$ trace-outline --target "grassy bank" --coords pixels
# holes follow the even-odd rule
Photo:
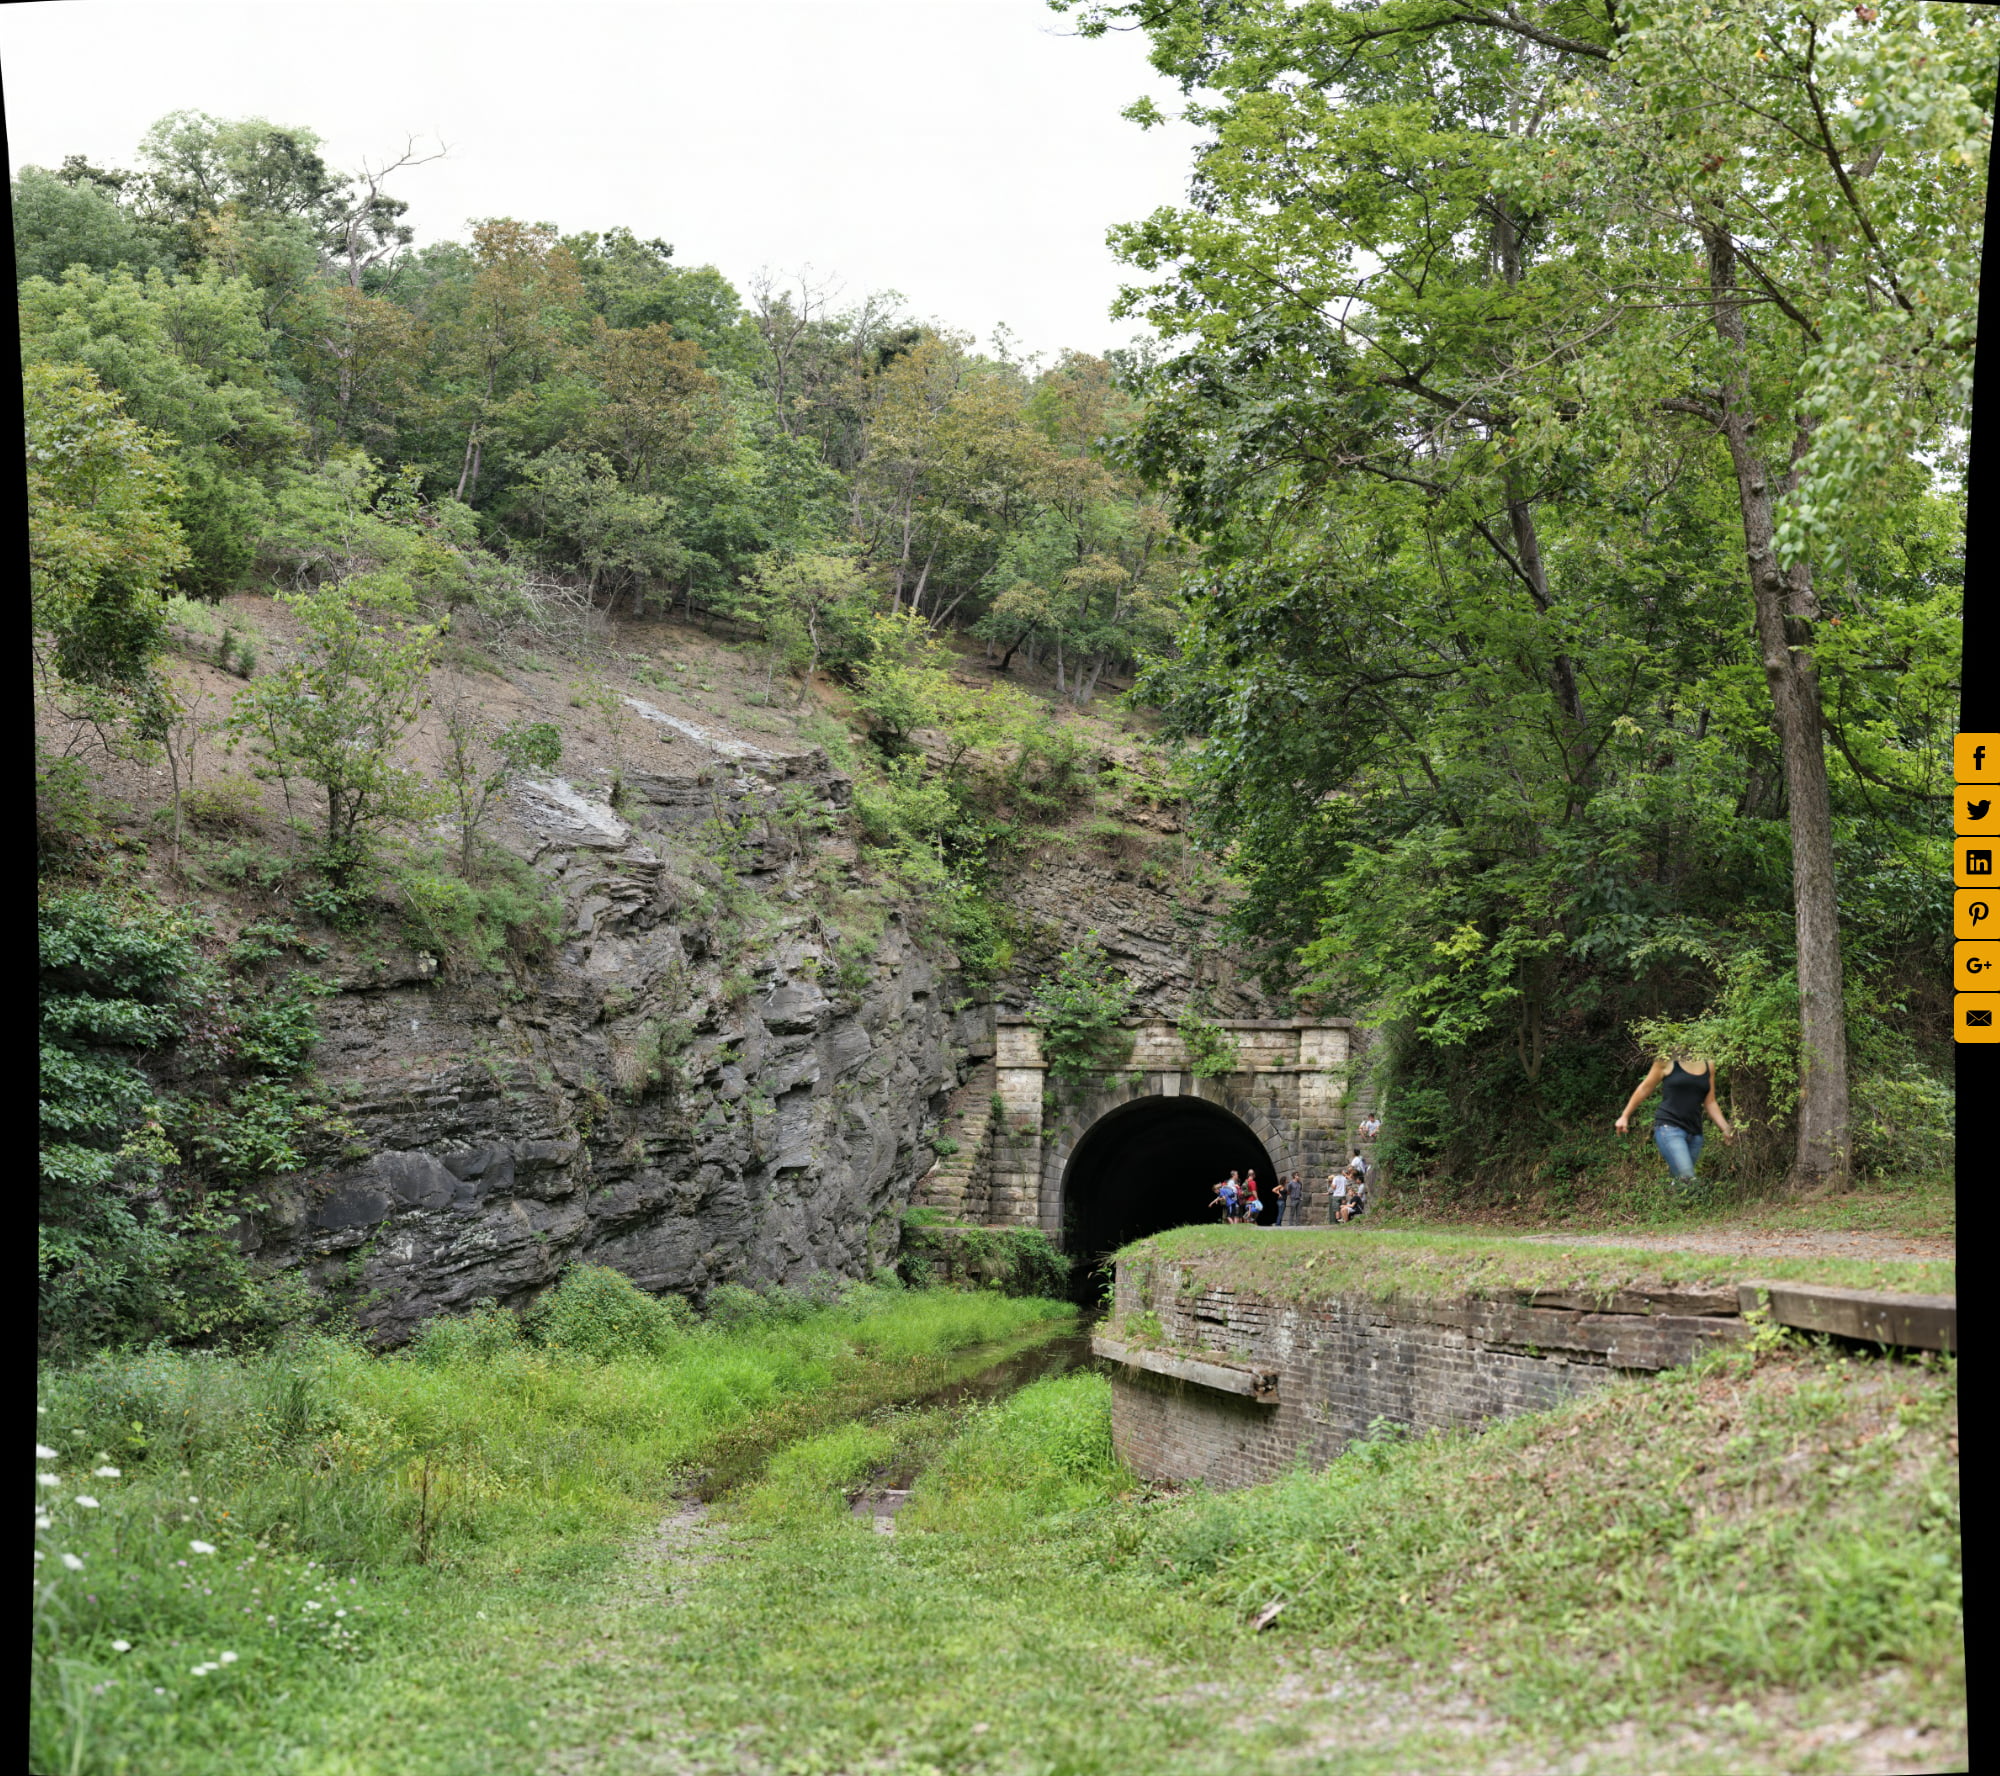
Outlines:
[[[469,1708],[479,1694],[521,1697],[521,1722],[489,1767],[587,1772],[1057,1772],[1111,1776],[1305,1771],[1839,1771],[1952,1767],[1964,1748],[1952,1364],[1840,1359],[1795,1346],[1727,1356],[1484,1432],[1366,1444],[1321,1472],[1222,1497],[1148,1492],[1111,1454],[1108,1382],[1092,1374],[1048,1380],[959,1420],[932,1410],[847,1426],[794,1443],[691,1540],[650,1549],[602,1596],[510,1619],[474,1655],[479,1676],[404,1692]],[[846,1510],[851,1489],[924,1465],[892,1537]],[[397,1768],[451,1768],[427,1755]]]
[[[1781,1336],[1486,1430],[1364,1443],[1324,1469],[1229,1495],[1149,1490],[1114,1459],[1104,1377],[1065,1375],[986,1406],[881,1408],[947,1372],[954,1340],[1045,1333],[1059,1308],[987,1295],[869,1295],[783,1320],[688,1332],[685,1349],[589,1364],[464,1338],[449,1361],[328,1356],[331,1392],[407,1425],[398,1541],[361,1560],[329,1552],[370,1521],[361,1504],[290,1524],[250,1481],[281,1458],[356,1502],[355,1482],[310,1452],[254,1457],[212,1430],[99,1481],[97,1512],[68,1501],[42,1544],[85,1553],[44,1606],[65,1637],[42,1662],[41,1731],[68,1730],[37,1769],[302,1772],[309,1776],[648,1776],[654,1772],[1235,1776],[1298,1771],[1839,1772],[1957,1767],[1964,1751],[1954,1363],[1841,1357]],[[439,1390],[546,1462],[531,1511],[465,1495],[417,1565],[407,1452],[446,1423]],[[712,1463],[728,1437],[742,1437],[741,1482],[697,1522],[662,1485]],[[847,1508],[857,1486],[910,1483],[915,1493],[888,1536]],[[276,1359],[242,1383],[267,1416],[283,1403]],[[63,1377],[41,1426],[93,1397]]]
[[[1441,1299],[1470,1291],[1555,1288],[1606,1293],[1632,1287],[1723,1288],[1755,1277],[1914,1293],[1952,1293],[1956,1266],[1947,1261],[1745,1257],[1526,1240],[1429,1228],[1350,1227],[1286,1230],[1188,1225],[1136,1242],[1117,1255],[1123,1263],[1168,1262],[1186,1266],[1190,1275],[1284,1302],[1301,1304],[1347,1293]]]
[[[622,1547],[690,1481],[748,1472],[768,1448],[845,1416],[935,1387],[1004,1341],[1042,1336],[1074,1315],[1067,1305],[973,1293],[857,1289],[838,1304],[737,1296],[708,1324],[573,1314],[568,1343],[530,1344],[502,1313],[445,1323],[407,1353],[385,1358],[327,1339],[252,1358],[163,1353],[100,1359],[42,1376],[33,1765],[40,1772],[401,1769],[393,1751],[358,1752],[339,1722],[378,1712],[394,1737],[395,1706],[377,1707],[385,1685],[529,1597],[572,1591],[616,1567]]]

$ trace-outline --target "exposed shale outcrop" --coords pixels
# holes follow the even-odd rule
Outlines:
[[[899,1214],[932,1161],[936,1120],[960,1077],[955,1057],[991,1047],[975,1010],[949,1011],[937,969],[892,911],[836,931],[820,908],[848,847],[802,838],[815,819],[830,826],[851,792],[817,749],[778,756],[724,742],[712,763],[683,776],[627,776],[615,811],[600,791],[550,779],[522,790],[507,841],[561,892],[566,924],[555,952],[505,990],[491,978],[453,982],[429,956],[379,956],[346,969],[322,1009],[321,1073],[362,1135],[342,1164],[280,1181],[242,1236],[264,1265],[303,1271],[385,1342],[400,1342],[426,1317],[486,1297],[521,1304],[576,1262],[610,1263],[649,1289],[698,1295],[720,1281],[797,1283],[820,1271],[854,1277],[894,1258]]]

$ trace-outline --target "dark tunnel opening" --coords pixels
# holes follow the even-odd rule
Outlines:
[[[1233,1170],[1241,1174],[1254,1167],[1262,1188],[1276,1176],[1270,1156],[1256,1135],[1230,1112],[1196,1097],[1141,1098],[1106,1114],[1086,1132],[1070,1156],[1063,1179],[1064,1237],[1077,1293],[1090,1300],[1108,1293],[1109,1278],[1098,1273],[1106,1256],[1131,1240],[1192,1222],[1219,1220],[1219,1212],[1208,1207],[1216,1184]]]

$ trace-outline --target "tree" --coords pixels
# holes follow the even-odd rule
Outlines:
[[[1733,482],[1750,607],[1721,621],[1761,652],[1770,744],[1782,760],[1807,1080],[1793,1172],[1802,1185],[1839,1179],[1850,1152],[1834,845],[1805,538],[1855,534],[1864,513],[1908,497],[1908,480],[1880,471],[1961,420],[1964,302],[1935,281],[1966,265],[1992,74],[1979,27],[1910,7],[1894,53],[1867,49],[1867,13],[1676,1],[1600,14],[1562,3],[1474,12],[1443,0],[1299,9],[1259,0],[1221,10],[1147,3],[1084,7],[1086,35],[1130,19],[1153,34],[1155,66],[1220,98],[1189,110],[1215,134],[1200,158],[1196,204],[1123,231],[1126,256],[1169,280],[1127,300],[1192,344],[1148,379],[1159,400],[1133,442],[1133,461],[1177,485],[1184,519],[1223,545],[1210,586],[1215,670],[1290,660],[1345,681],[1336,708],[1365,733],[1402,735],[1463,828],[1465,786],[1424,741],[1435,712],[1400,704],[1407,687],[1475,686],[1486,726],[1470,743],[1531,807],[1558,792],[1533,828],[1589,826],[1626,741],[1646,732],[1648,670],[1663,647],[1687,658],[1695,638],[1668,619],[1678,578],[1712,585],[1716,475]],[[1509,919],[1440,933],[1438,984],[1479,982],[1471,1004],[1522,1006],[1518,1047],[1532,1061],[1553,956],[1582,940],[1547,859],[1509,893]],[[1270,749],[1269,793],[1317,804],[1289,830],[1328,841],[1345,826],[1365,746],[1311,789],[1277,790],[1310,748],[1217,690],[1199,720],[1224,719],[1232,743],[1213,749],[1217,813],[1254,796],[1244,750]],[[1302,625],[1330,572],[1343,589],[1380,584],[1372,626],[1310,637]],[[1470,574],[1457,621],[1411,623],[1410,588]],[[1425,562],[1364,515],[1399,503],[1423,525]],[[1730,662],[1712,659],[1693,699],[1704,744]],[[1886,207],[1859,202],[1860,181],[1902,156]],[[1729,448],[1723,457],[1674,436],[1693,419]],[[1710,345],[1692,346],[1688,313],[1702,316]],[[1755,433],[1776,423],[1786,436],[1775,454]],[[1381,540],[1375,557],[1352,546],[1362,527]],[[1738,730],[1751,764],[1766,740]],[[1601,571],[1615,549],[1625,589]]]
[[[1693,251],[1712,342],[1707,351],[1666,336],[1652,314],[1629,314],[1603,355],[1619,370],[1643,353],[1671,371],[1644,381],[1657,413],[1702,426],[1726,445],[1736,486],[1761,665],[1777,719],[1790,810],[1803,1056],[1796,1175],[1805,1185],[1844,1181],[1852,1145],[1835,837],[1818,654],[1823,573],[1845,565],[1862,533],[1895,503],[1914,451],[1946,442],[1968,422],[1976,284],[1973,247],[1982,223],[1994,90],[1995,20],[1986,9],[1739,5],[1726,17],[1683,0],[1633,8],[1619,46],[1618,71],[1637,104],[1605,106],[1590,136],[1615,152],[1614,203],[1587,203],[1585,213],[1616,210],[1605,270],[1621,284],[1673,291],[1678,254]],[[1583,181],[1555,155],[1549,179],[1576,199]]]
[[[441,772],[454,804],[460,843],[460,871],[468,880],[474,875],[482,830],[496,800],[530,772],[552,772],[562,756],[560,731],[552,723],[511,723],[490,731],[480,719],[478,703],[461,689],[442,703],[443,746]]]
[[[508,506],[518,528],[536,541],[538,554],[549,564],[581,568],[587,575],[591,595],[608,587],[613,597],[629,588],[635,616],[643,610],[646,590],[664,582],[680,568],[686,556],[673,535],[671,496],[643,493],[621,481],[609,460],[600,453],[557,448],[526,462]]]
[[[781,663],[801,674],[800,704],[810,695],[813,676],[828,655],[845,665],[864,657],[868,650],[868,621],[873,605],[872,590],[851,557],[822,553],[801,555],[787,562],[768,556],[759,563],[743,601],[744,613],[759,625],[769,646],[772,671]]]
[[[716,381],[701,369],[699,348],[676,337],[671,325],[660,323],[637,329],[594,328],[588,354],[601,403],[590,417],[588,439],[612,458],[622,478],[646,495],[698,464],[721,460],[731,452],[733,419]]]
[[[161,436],[179,481],[174,514],[186,537],[189,557],[176,576],[183,590],[213,598],[235,589],[248,569],[273,485],[284,477],[301,432],[273,376],[271,340],[248,282],[209,271],[197,278],[174,280],[156,271],[141,280],[122,270],[101,276],[77,266],[66,272],[60,285],[32,279],[20,291],[23,362],[87,364],[105,387],[118,391],[130,416]]]
[[[24,166],[12,184],[11,197],[17,283],[36,277],[56,282],[72,264],[103,274],[122,268],[141,274],[160,262],[157,238],[120,202],[117,188],[90,177],[69,178],[36,166]]]
[[[237,699],[228,726],[238,742],[252,741],[265,760],[263,769],[287,785],[301,779],[316,786],[324,797],[320,864],[338,886],[350,882],[380,828],[432,814],[438,810],[438,792],[397,756],[402,741],[421,713],[438,630],[407,620],[412,601],[407,583],[390,573],[365,574],[302,593],[279,595],[299,620],[302,631],[294,658],[255,680]]]
[[[439,409],[462,443],[453,498],[476,503],[488,445],[547,446],[563,428],[552,424],[543,404],[584,327],[583,289],[573,256],[552,227],[499,218],[476,223],[468,278],[442,283],[434,299],[431,332],[438,359],[433,373],[445,387]],[[579,389],[576,404],[588,404]]]
[[[122,402],[85,366],[34,363],[24,369],[31,609],[35,632],[49,641],[51,665],[63,681],[142,700],[153,690],[153,667],[165,626],[160,595],[187,563],[186,543],[174,513],[179,484],[162,458],[163,439],[124,414]]]

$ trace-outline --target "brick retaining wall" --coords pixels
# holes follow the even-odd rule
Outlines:
[[[1735,1294],[1623,1293],[1600,1312],[1595,1304],[1555,1292],[1441,1301],[1385,1301],[1354,1295],[1307,1307],[1283,1306],[1223,1287],[1189,1287],[1181,1266],[1164,1261],[1136,1268],[1119,1262],[1112,1323],[1096,1345],[1113,1362],[1113,1438],[1119,1457],[1144,1477],[1238,1487],[1274,1478],[1302,1458],[1322,1466],[1380,1418],[1415,1429],[1458,1426],[1550,1407],[1626,1373],[1672,1367],[1747,1335]],[[1188,1380],[1208,1365],[1242,1373],[1244,1383]],[[1147,1310],[1158,1316],[1163,1338],[1136,1337],[1134,1323]]]

